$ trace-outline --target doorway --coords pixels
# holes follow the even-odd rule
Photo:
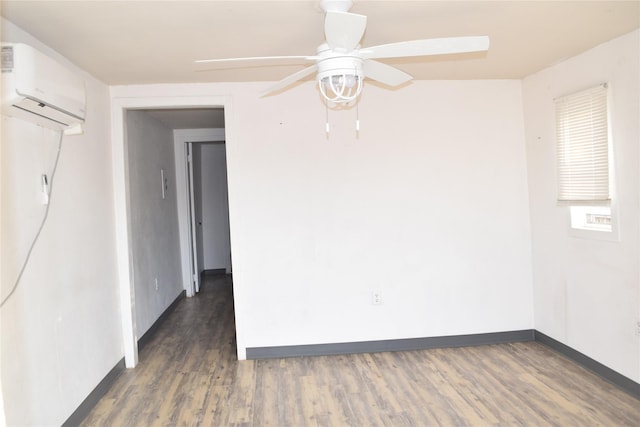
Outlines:
[[[138,355],[135,304],[135,290],[133,286],[131,249],[129,219],[129,198],[126,144],[125,135],[126,124],[125,119],[127,111],[131,109],[185,109],[222,108],[225,119],[231,118],[231,96],[206,96],[171,93],[160,97],[157,91],[150,93],[136,92],[131,94],[128,87],[114,90],[111,107],[112,116],[114,193],[117,260],[119,277],[123,345],[125,364],[129,369],[135,367],[138,361]],[[175,190],[178,202],[180,225],[180,250],[184,276],[189,274],[188,264],[189,260],[188,249],[187,225],[186,196],[185,164],[179,161],[176,164]],[[223,129],[195,129],[174,131],[174,136],[188,137],[180,143],[174,143],[176,159],[184,159],[186,141],[197,142],[224,141],[232,142],[231,130],[228,126]],[[236,323],[237,351],[238,358],[242,360],[246,358],[246,352],[239,328]],[[236,310],[242,305],[238,300],[237,283],[234,283],[234,305]],[[232,218],[230,218],[230,236],[234,235]],[[230,237],[232,252],[234,246]]]
[[[223,269],[231,273],[231,251],[226,158],[225,128],[211,128],[209,129],[174,129],[174,144],[176,164],[176,185],[178,189],[178,214],[180,225],[183,281],[188,297],[194,296],[199,290],[201,274],[207,269]],[[214,202],[222,206],[211,207]],[[208,240],[217,237],[216,242]],[[228,262],[219,262],[225,258]]]
[[[226,160],[226,148],[224,140],[211,142],[187,142],[186,153],[187,151],[188,208],[190,215],[191,251],[191,265],[194,276],[194,294],[199,292],[202,279],[205,274],[231,274],[231,263],[227,175]]]
[[[224,108],[164,108],[160,109],[127,109],[127,150],[129,162],[129,186],[130,230],[133,260],[132,271],[136,293],[137,336],[145,331],[165,307],[168,295],[157,296],[158,292],[173,292],[157,284],[166,282],[185,290],[189,298],[199,292],[201,276],[205,270],[221,270],[226,273],[231,272],[230,253],[227,176],[224,134]],[[144,203],[145,199],[155,194],[154,167],[162,173],[162,204]],[[154,227],[154,219],[166,211],[168,206],[170,212],[164,225]],[[159,269],[169,270],[172,276],[179,276],[182,269],[182,284],[177,277],[164,278],[152,273]],[[160,248],[160,244],[148,244],[149,236],[157,236],[166,248]],[[139,233],[138,221],[147,227],[146,233]],[[147,187],[134,193],[138,182]],[[155,290],[149,289],[148,283],[155,281]],[[151,273],[149,264],[158,264]],[[142,261],[138,252],[145,252]]]

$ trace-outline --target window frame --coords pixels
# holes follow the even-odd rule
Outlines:
[[[555,118],[556,154],[557,200],[557,205],[566,209],[569,235],[573,237],[613,241],[619,241],[618,209],[614,195],[615,191],[613,145],[611,126],[610,88],[608,83],[602,83],[582,90],[570,93],[554,99]],[[562,194],[561,159],[561,150],[567,148],[561,147],[561,131],[566,135],[566,130],[561,128],[561,120],[559,108],[559,103],[588,95],[592,92],[596,93],[604,91],[605,104],[606,146],[607,198],[596,198],[592,200],[579,198],[569,199]],[[574,220],[577,211],[582,211],[585,217],[590,207],[597,211],[604,211],[608,210],[611,220],[609,227],[585,226],[586,218],[581,218],[577,224]],[[594,143],[592,139],[589,143],[591,149]],[[592,126],[591,120],[587,126]]]

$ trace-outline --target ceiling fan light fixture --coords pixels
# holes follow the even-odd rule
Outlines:
[[[325,12],[331,11],[348,12],[353,4],[353,0],[321,0],[320,5],[321,9]]]
[[[353,73],[348,74],[336,74],[324,77],[318,80],[319,89],[325,100],[338,104],[344,104],[354,100],[359,96],[362,91],[363,83],[363,78],[357,74]]]
[[[327,57],[318,62],[318,71],[317,78],[319,90],[326,101],[338,104],[345,104],[358,98],[363,89],[363,81],[365,77],[362,64],[362,59],[355,57],[350,57],[332,56]]]
[[[397,87],[413,79],[411,75],[399,69],[378,60],[389,58],[404,58],[488,51],[490,39],[486,36],[472,36],[437,38],[397,42],[362,48],[360,44],[366,30],[367,16],[348,12],[353,0],[321,0],[320,5],[325,12],[324,31],[326,40],[316,49],[316,55],[308,56],[284,56],[214,59],[197,61],[215,64],[260,63],[267,65],[276,65],[291,61],[303,63],[311,62],[315,63],[282,79],[261,94],[264,96],[275,93],[316,72],[319,91],[326,102],[345,105],[357,100],[362,91],[365,77],[389,87]]]

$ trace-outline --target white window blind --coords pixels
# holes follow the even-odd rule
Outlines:
[[[559,189],[558,197],[559,203],[574,205],[587,205],[610,204],[608,123],[607,114],[607,85],[603,84],[593,88],[556,99],[556,123]]]

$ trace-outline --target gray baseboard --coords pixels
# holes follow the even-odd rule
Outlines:
[[[176,306],[186,295],[186,291],[184,289],[176,298],[163,312],[153,324],[138,340],[138,349],[139,351],[146,346],[158,329],[163,323]]]
[[[640,399],[640,384],[624,376],[578,351],[540,332],[535,330],[535,341],[539,342],[549,347],[599,376],[635,397]]]
[[[125,368],[125,362],[123,357],[109,372],[87,397],[63,424],[62,427],[72,427],[79,426],[86,417],[96,405],[99,401],[108,391],[113,383]],[[140,349],[146,345],[160,326],[175,307],[180,300],[185,297],[186,292],[183,290],[178,296],[160,316],[138,341],[138,348]]]
[[[201,276],[223,275],[226,274],[226,269],[224,268],[220,268],[216,269],[212,269],[204,270],[201,272]]]
[[[359,342],[284,346],[262,347],[251,347],[246,349],[247,359],[261,359],[329,355],[416,350],[438,348],[475,346],[515,342],[537,341],[547,346],[603,378],[636,398],[640,398],[640,384],[624,376],[568,346],[534,329],[525,330],[463,335]],[[70,427],[79,425],[109,389],[114,381],[125,367],[123,358],[104,378],[66,421],[62,427]],[[186,295],[183,291],[138,342],[139,348],[146,344],[176,305]]]
[[[87,397],[62,425],[62,427],[74,427],[79,426],[86,417],[107,392],[123,370],[125,369],[125,362],[123,357],[109,372]]]
[[[485,345],[514,342],[538,341],[582,366],[633,396],[640,399],[640,384],[624,376],[568,346],[536,330],[526,330],[451,336],[359,342],[263,347],[250,347],[246,349],[247,359],[261,359],[329,355],[398,351],[418,350],[436,348],[459,347]]]
[[[303,345],[264,347],[252,347],[246,349],[247,359],[259,359],[327,355],[416,350],[438,348],[472,346],[514,342],[534,341],[534,330],[526,330],[490,333],[423,338],[401,339],[359,342]]]

